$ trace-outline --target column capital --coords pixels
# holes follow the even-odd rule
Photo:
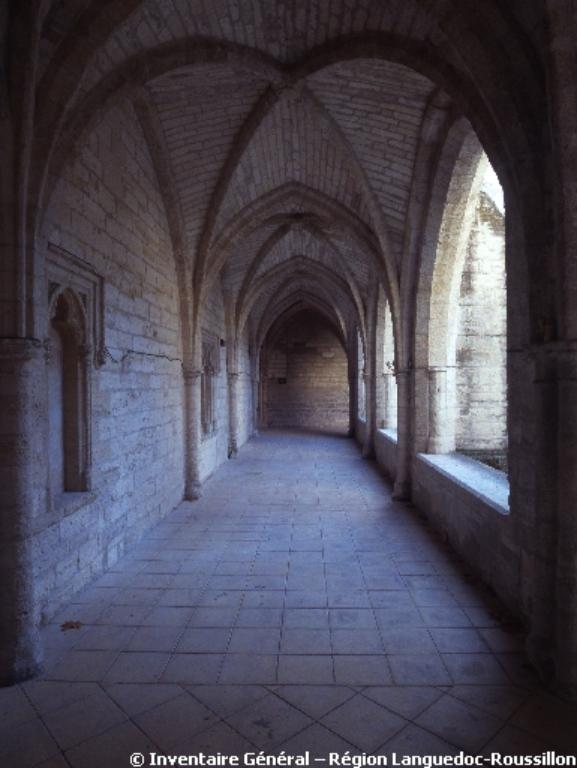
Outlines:
[[[202,370],[191,364],[182,363],[182,369],[183,377],[185,381],[194,381],[199,378],[202,374]]]
[[[46,353],[46,347],[43,341],[37,339],[25,338],[5,338],[0,338],[0,361],[11,361],[24,363],[34,359],[39,359]]]

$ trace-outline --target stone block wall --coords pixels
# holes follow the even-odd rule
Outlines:
[[[269,362],[265,372],[267,391],[265,417],[266,426],[275,428],[294,427],[327,431],[344,432],[348,429],[349,415],[347,358],[341,343],[330,327],[313,313],[303,312],[288,324],[277,339],[273,349],[268,351],[267,357]]]
[[[500,510],[483,490],[484,483],[475,480],[474,486],[460,479],[461,471],[458,467],[450,473],[441,470],[433,463],[437,457],[417,455],[412,462],[412,502],[434,525],[451,546],[464,560],[472,572],[495,591],[514,616],[519,614],[521,567],[521,551],[516,539],[514,516],[507,514],[509,508],[501,503]],[[502,486],[502,473],[473,463],[473,469],[478,474],[480,470],[486,474],[490,486],[492,473]],[[465,457],[457,457],[457,463],[473,461]]]
[[[65,494],[62,503],[51,503],[36,522],[34,569],[44,616],[50,616],[65,599],[118,558],[131,543],[182,499],[184,466],[183,441],[183,393],[177,281],[163,204],[157,186],[154,171],[137,119],[129,106],[112,110],[72,158],[53,195],[44,226],[47,259],[55,246],[69,256],[72,265],[77,259],[104,279],[103,303],[105,358],[103,366],[91,370],[92,486],[91,493]]]
[[[397,462],[397,438],[396,431],[377,429],[375,432],[375,458],[379,466],[383,471],[384,474],[390,481],[394,482],[396,476]]]

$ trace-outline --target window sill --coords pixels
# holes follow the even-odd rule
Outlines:
[[[446,454],[417,454],[417,459],[421,461],[452,481],[472,495],[502,515],[509,515],[509,482],[507,476],[504,472],[494,469],[474,459],[458,453],[450,453]]]
[[[377,432],[381,434],[390,441],[397,444],[398,440],[398,435],[396,430],[389,429],[385,428],[377,428]]]
[[[54,512],[58,512],[65,516],[72,514],[95,501],[97,497],[96,493],[88,490],[83,492],[63,492],[54,497],[52,503],[52,508]]]

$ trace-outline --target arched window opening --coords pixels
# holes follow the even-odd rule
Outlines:
[[[456,380],[455,449],[497,468],[506,470],[507,442],[507,381],[506,368],[507,322],[506,317],[505,214],[503,193],[497,177],[488,160],[484,159],[481,186],[474,205],[473,221],[467,245],[460,285],[455,327],[455,368]]]
[[[56,505],[64,499],[64,493],[89,491],[89,415],[88,411],[89,385],[88,349],[85,342],[85,322],[81,301],[70,291],[63,291],[53,303],[48,332],[48,377],[49,453],[51,497]]]
[[[215,391],[216,379],[219,372],[219,363],[220,359],[219,340],[208,333],[204,333],[202,341],[201,397],[201,427],[203,437],[209,437],[215,433],[217,425],[216,419],[215,398]]]
[[[357,351],[358,391],[358,418],[363,421],[366,420],[366,391],[365,368],[365,358],[363,342],[359,331],[357,331]]]
[[[507,379],[506,375],[507,309],[505,251],[505,209],[503,192],[497,177],[476,138],[472,137],[466,144],[456,165],[449,189],[437,249],[431,296],[429,338],[428,383],[429,418],[427,451],[432,454],[458,451],[506,472],[507,442]]]
[[[387,302],[384,312],[383,347],[383,368],[382,375],[383,379],[384,395],[383,423],[382,428],[395,432],[397,431],[397,388],[395,362],[395,354],[394,339],[392,317],[389,305]]]

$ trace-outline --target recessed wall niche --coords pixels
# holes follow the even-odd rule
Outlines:
[[[103,279],[80,259],[58,247],[51,244],[48,249],[47,272],[48,311],[47,316],[46,342],[48,417],[49,493],[53,508],[61,507],[77,497],[71,495],[91,491],[91,369],[100,367],[105,359],[103,324]]]

